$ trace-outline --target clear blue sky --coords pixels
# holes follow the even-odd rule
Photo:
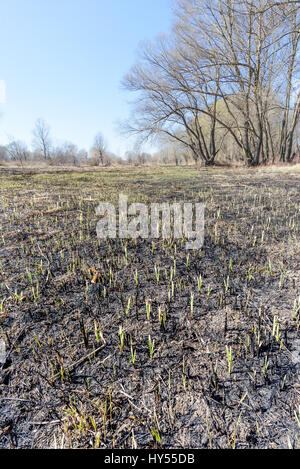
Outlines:
[[[6,144],[9,136],[23,140],[30,145],[32,140],[32,129],[37,118],[43,118],[49,123],[53,137],[58,143],[67,140],[73,142],[81,148],[89,149],[97,132],[101,131],[107,140],[110,150],[122,154],[131,144],[118,135],[116,122],[129,115],[130,109],[128,103],[133,97],[122,90],[120,82],[135,60],[139,43],[145,39],[151,39],[163,32],[168,32],[171,26],[173,0],[0,0],[1,25],[0,30],[0,80],[6,80],[6,102],[0,105],[0,144]]]

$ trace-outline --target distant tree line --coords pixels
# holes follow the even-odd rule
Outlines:
[[[175,161],[185,155],[197,162],[212,166],[217,159],[238,160],[252,166],[278,161],[284,163],[293,161],[299,152],[300,139],[299,126],[300,104],[300,55],[299,51],[300,31],[299,23],[300,1],[248,0],[178,0],[171,34],[162,36],[152,42],[145,43],[141,46],[139,59],[122,81],[125,89],[136,93],[137,98],[134,104],[132,116],[125,126],[126,131],[138,136],[141,142],[163,138],[179,150],[173,154]]]
[[[165,139],[161,140],[158,151],[151,153],[141,150],[137,144],[134,149],[126,152],[124,159],[116,155],[108,150],[103,134],[100,132],[95,136],[93,144],[88,153],[85,149],[79,149],[76,145],[71,142],[65,142],[59,145],[54,145],[51,136],[49,125],[42,119],[37,119],[33,132],[33,138],[30,150],[25,142],[11,138],[9,144],[0,146],[0,162],[14,162],[22,166],[32,163],[41,163],[52,166],[62,165],[79,166],[87,165],[98,167],[107,167],[115,165],[130,165],[134,166],[149,165],[179,165],[193,163],[193,160],[184,148]]]
[[[41,162],[50,165],[68,165],[77,166],[81,165],[102,166],[109,166],[113,164],[119,164],[124,163],[122,159],[107,150],[104,138],[101,133],[98,133],[94,140],[93,146],[88,153],[85,149],[79,149],[73,142],[65,142],[59,145],[54,145],[51,137],[49,125],[42,119],[37,119],[33,132],[32,148],[30,150],[25,142],[11,138],[9,143],[5,146],[0,146],[0,161],[11,161],[19,164],[23,166],[27,163],[34,162]]]

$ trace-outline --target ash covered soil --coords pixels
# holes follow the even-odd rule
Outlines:
[[[2,345],[0,369],[0,448],[300,448],[300,309],[299,168],[290,167],[285,169],[233,170],[178,168],[108,170],[103,172],[0,170],[0,338]],[[189,252],[185,248],[186,240],[160,239],[98,240],[96,234],[96,208],[103,200],[117,205],[120,191],[129,196],[129,202],[205,202],[205,241],[202,249]]]

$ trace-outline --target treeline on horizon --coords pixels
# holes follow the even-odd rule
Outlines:
[[[151,165],[170,164],[178,166],[192,164],[194,161],[191,155],[187,152],[172,144],[162,145],[160,150],[154,153],[145,152],[136,145],[134,149],[126,152],[123,158],[109,151],[107,148],[102,132],[97,134],[90,150],[80,149],[73,143],[68,141],[60,145],[55,146],[50,135],[50,126],[43,120],[38,118],[33,133],[33,139],[30,149],[25,142],[11,138],[8,145],[0,145],[0,163],[13,163],[23,166],[42,163],[51,166],[65,166],[63,165],[77,166],[108,167],[118,165],[131,165],[135,166],[146,165]]]

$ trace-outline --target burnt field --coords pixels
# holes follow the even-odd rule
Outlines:
[[[99,171],[33,171],[0,170],[0,338],[2,345],[0,368],[0,448],[300,448],[300,239],[299,235],[300,167],[256,170],[200,170],[193,168],[132,169]],[[186,240],[158,239],[99,240],[96,235],[96,208],[100,202],[111,202],[117,206],[120,192],[127,194],[130,202],[205,202],[205,240],[202,250],[190,251],[185,250]]]

